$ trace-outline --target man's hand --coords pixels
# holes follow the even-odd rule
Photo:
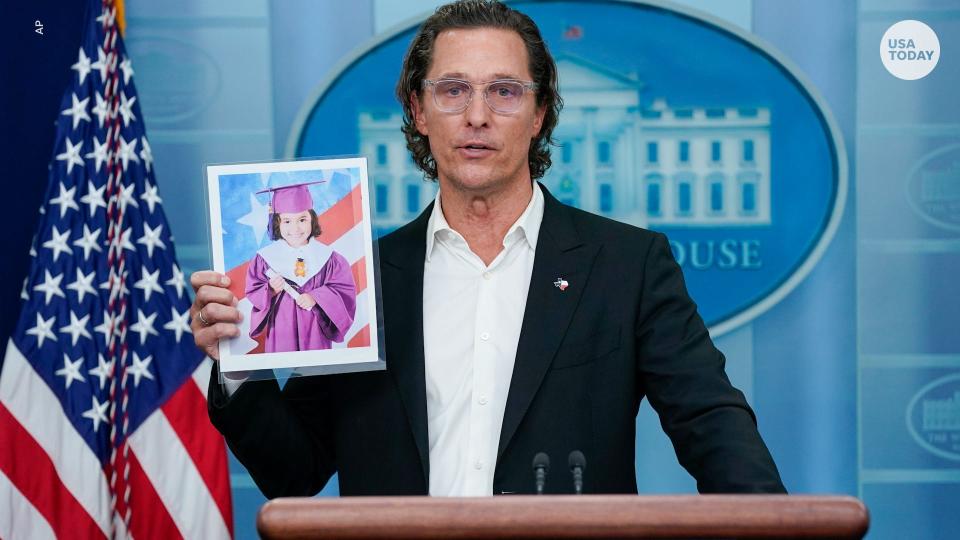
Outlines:
[[[269,285],[273,290],[275,294],[279,294],[283,289],[286,282],[282,276],[277,275],[269,279]]]
[[[213,271],[199,271],[192,274],[190,280],[195,293],[195,299],[191,309],[191,328],[196,346],[209,356],[215,360],[219,359],[218,343],[221,338],[239,336],[239,330],[237,323],[243,318],[236,308],[237,300],[229,290],[230,279],[226,276]]]
[[[308,310],[312,309],[317,303],[315,299],[310,295],[306,293],[302,293],[296,300],[297,305],[303,309]]]

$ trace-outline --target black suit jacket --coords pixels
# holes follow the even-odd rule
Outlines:
[[[700,492],[784,492],[775,464],[757,431],[754,415],[740,392],[731,386],[724,372],[724,357],[712,344],[663,235],[613,221],[560,204],[544,188],[545,204],[526,307],[518,347],[504,416],[494,479],[494,494],[533,492],[531,461],[536,452],[545,451],[558,463],[548,473],[547,492],[572,492],[569,472],[563,464],[570,450],[580,449],[588,459],[583,489],[588,493],[635,493],[635,416],[645,395],[656,410],[682,464],[696,480]],[[313,495],[338,471],[342,495],[427,494],[430,474],[425,386],[422,300],[426,229],[432,205],[414,221],[380,240],[379,247],[385,328],[387,371],[290,379],[282,391],[275,381],[246,382],[227,400],[214,373],[209,390],[209,415],[266,496]],[[559,277],[570,283],[564,291],[553,285]]]

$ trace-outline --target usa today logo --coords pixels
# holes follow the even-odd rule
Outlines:
[[[887,71],[896,77],[905,80],[915,80],[925,77],[936,67],[940,54],[940,45],[937,35],[929,26],[922,22],[914,20],[904,20],[896,23],[889,28],[882,37],[880,49],[880,54],[882,62]]]

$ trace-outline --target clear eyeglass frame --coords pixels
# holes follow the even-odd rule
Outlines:
[[[523,98],[527,91],[535,92],[538,86],[535,82],[515,79],[498,79],[477,83],[455,78],[444,78],[440,79],[424,79],[421,85],[423,89],[431,88],[435,104],[444,113],[460,113],[467,109],[471,103],[476,93],[474,88],[478,86],[483,87],[482,94],[484,102],[494,112],[500,114],[512,114],[519,110],[523,102]],[[470,90],[466,99],[462,104],[452,105],[443,102],[437,91],[438,84],[441,88],[444,84],[458,84]],[[514,101],[499,99],[496,95],[491,99],[490,89],[499,89],[513,89],[518,94]]]

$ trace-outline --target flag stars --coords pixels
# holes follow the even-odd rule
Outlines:
[[[88,206],[90,217],[94,216],[98,207],[107,208],[103,195],[106,188],[106,184],[98,189],[92,181],[88,180],[87,193],[79,200]]]
[[[76,165],[83,166],[83,159],[79,156],[83,145],[82,139],[79,144],[75,145],[72,142],[69,138],[65,138],[65,142],[66,148],[64,152],[57,155],[56,158],[59,161],[66,161],[67,174],[71,174],[73,166]]]
[[[153,292],[163,293],[163,290],[158,283],[160,271],[159,268],[152,273],[148,272],[146,266],[142,266],[141,279],[134,284],[134,287],[143,290],[145,298],[148,303]]]
[[[109,344],[114,328],[114,318],[108,310],[104,310],[102,322],[94,328],[94,331],[103,334],[105,343]],[[111,362],[111,368],[112,366],[112,360]]]
[[[60,233],[56,226],[52,226],[51,239],[46,241],[42,245],[43,247],[53,250],[53,259],[56,263],[60,253],[68,253],[72,254],[72,249],[67,244],[70,235],[70,231],[66,230],[62,233]]]
[[[130,327],[130,330],[139,334],[141,346],[146,340],[149,334],[150,335],[158,336],[159,334],[154,328],[154,321],[157,317],[157,313],[154,313],[148,316],[143,313],[143,311],[138,308],[138,313],[137,322]]]
[[[33,286],[35,291],[43,292],[45,295],[45,305],[49,305],[50,301],[54,295],[62,298],[66,298],[60,286],[60,284],[63,278],[63,274],[59,274],[55,276],[52,275],[49,270],[44,269],[45,279],[43,283]]]
[[[94,231],[90,231],[88,225],[84,222],[83,229],[83,237],[74,241],[73,245],[82,248],[84,252],[84,260],[86,261],[92,251],[103,252],[98,239],[102,229],[97,229]]]
[[[165,245],[160,238],[162,233],[163,225],[161,224],[155,228],[151,228],[148,223],[144,223],[144,231],[142,236],[136,242],[145,246],[148,252],[148,257],[152,257],[153,251],[155,247],[159,247],[161,249],[165,249]]]
[[[177,293],[177,297],[181,298],[184,290],[186,286],[184,273],[181,270],[176,264],[172,266],[173,277],[166,281],[165,284],[175,287]]]
[[[94,147],[94,151],[85,154],[86,159],[95,159],[95,171],[99,173],[102,164],[108,161],[109,157],[109,150],[107,142],[101,143],[96,136],[92,137]]]
[[[75,346],[81,335],[82,336],[92,340],[92,336],[86,327],[91,315],[88,314],[81,318],[79,318],[72,312],[70,312],[70,324],[61,328],[59,332],[66,334],[70,334],[71,338],[71,346]]]
[[[82,302],[87,293],[97,296],[96,291],[92,285],[93,280],[96,275],[96,271],[92,271],[86,276],[79,267],[76,271],[77,276],[75,281],[67,285],[68,289],[73,290],[77,293],[79,301]]]
[[[142,149],[139,154],[143,160],[146,170],[150,173],[153,161],[152,150],[146,137],[144,135],[141,139],[142,145]],[[151,209],[152,212],[152,206]]]
[[[61,219],[63,218],[69,209],[74,209],[79,211],[79,207],[75,200],[76,185],[67,190],[62,180],[59,184],[59,195],[49,200],[51,205],[59,205]]]
[[[91,112],[98,117],[99,128],[103,128],[106,120],[109,116],[109,103],[103,98],[99,92],[95,92],[96,105],[92,108]]]
[[[119,106],[119,111],[124,123],[124,127],[127,127],[131,121],[137,121],[132,109],[133,106],[136,101],[136,96],[128,98],[123,91],[120,95],[121,102]]]
[[[153,380],[155,380],[153,375],[150,370],[149,366],[152,360],[152,356],[146,356],[145,358],[141,359],[137,353],[133,352],[131,364],[126,370],[124,377],[129,374],[134,376],[134,386],[138,387],[142,378]]]
[[[113,375],[115,360],[111,359],[108,363],[104,358],[102,354],[98,354],[98,363],[97,367],[93,368],[88,371],[89,374],[98,378],[99,380],[99,387],[101,391],[104,388],[106,381]]]
[[[138,142],[138,139],[134,139],[128,143],[121,135],[119,142],[120,147],[118,153],[123,165],[123,170],[126,171],[130,161],[139,162],[136,152],[136,146]]]
[[[138,204],[134,196],[135,187],[134,183],[121,188],[119,205],[121,210],[125,212],[128,206],[131,205],[138,208]]]
[[[105,85],[106,83],[107,72],[109,68],[109,64],[107,56],[103,48],[98,46],[97,54],[98,58],[96,62],[92,63],[91,67],[98,70],[101,82]]]
[[[106,290],[110,291],[110,299],[115,300],[118,292],[120,296],[128,295],[130,291],[127,288],[125,283],[128,272],[124,271],[122,281],[118,279],[117,274],[112,267],[109,272],[109,275],[107,280],[100,284],[100,288]],[[119,290],[115,289],[119,286]]]
[[[55,375],[64,377],[65,385],[68,390],[73,381],[84,382],[86,381],[80,372],[80,367],[84,361],[82,356],[75,361],[71,361],[68,355],[64,353],[64,363],[63,368],[55,371]]]
[[[134,75],[134,71],[132,68],[132,64],[128,56],[124,56],[124,60],[120,63],[119,67],[123,74],[124,82],[125,85],[129,83],[130,78]]]
[[[45,340],[49,339],[54,341],[58,340],[52,330],[52,328],[55,321],[55,317],[45,320],[40,313],[36,313],[36,325],[33,327],[26,330],[26,334],[35,336],[38,341],[37,347],[41,348]]]
[[[113,8],[104,7],[103,11],[101,13],[95,20],[100,23],[106,28],[113,26],[115,19],[115,13]]]
[[[61,115],[66,115],[72,117],[72,129],[76,129],[82,119],[89,122],[91,118],[86,110],[87,104],[89,101],[89,97],[82,100],[78,99],[77,95],[74,92],[71,96],[72,104],[70,108],[61,111]]]
[[[81,46],[78,53],[78,61],[70,67],[77,72],[79,80],[79,84],[83,84],[86,76],[91,72],[91,62],[89,57],[85,53]]]
[[[161,203],[162,201],[158,194],[158,187],[155,185],[149,185],[149,182],[141,197],[142,200],[147,203],[150,213],[153,213],[156,204]]]
[[[82,416],[93,421],[93,428],[94,432],[97,432],[100,426],[101,422],[105,424],[108,422],[106,412],[110,403],[109,399],[100,404],[95,395],[91,397],[92,401],[92,408],[82,413]]]
[[[163,328],[174,332],[176,341],[178,344],[184,332],[188,333],[192,333],[192,332],[189,326],[189,308],[182,313],[178,313],[175,308],[171,308],[172,315],[170,321],[164,324]]]

